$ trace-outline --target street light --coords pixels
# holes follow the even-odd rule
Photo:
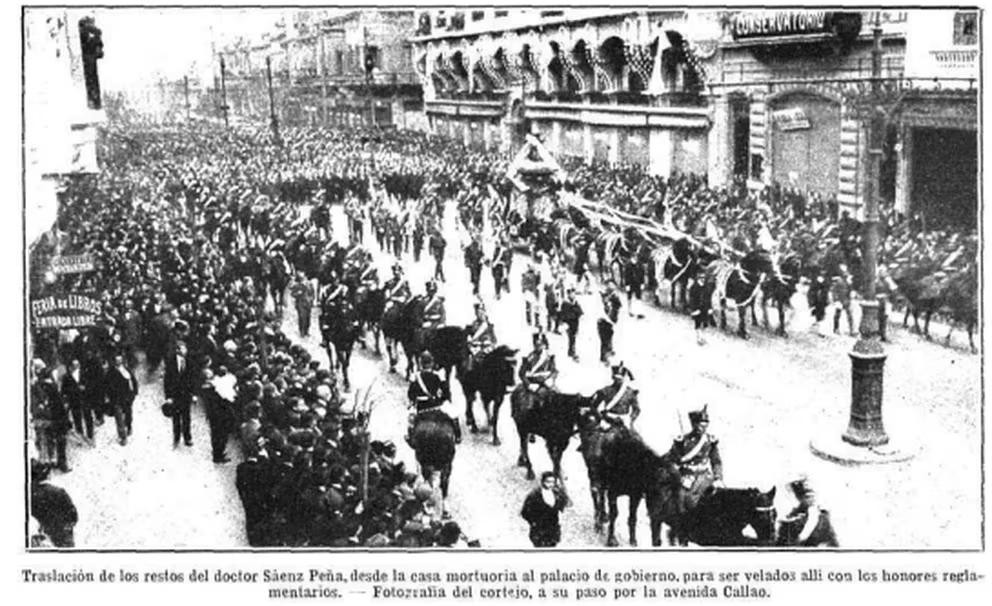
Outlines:
[[[893,95],[883,90],[881,69],[882,59],[882,33],[879,10],[874,24],[870,88],[867,98],[849,100],[867,112],[868,146],[869,161],[864,190],[865,206],[862,243],[863,271],[860,335],[849,355],[851,359],[852,375],[851,403],[848,429],[837,439],[833,436],[811,441],[811,449],[818,456],[841,463],[881,463],[903,461],[912,457],[912,452],[892,446],[884,427],[882,410],[883,398],[884,368],[887,356],[880,340],[880,307],[876,292],[877,256],[880,241],[879,226],[879,199],[883,145],[891,111],[901,103],[904,93],[896,86]]]

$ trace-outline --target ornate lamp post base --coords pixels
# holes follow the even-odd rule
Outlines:
[[[822,458],[843,464],[887,463],[905,461],[916,453],[905,444],[893,444],[885,431],[882,412],[884,367],[886,356],[878,336],[878,301],[861,301],[862,315],[860,337],[849,354],[852,365],[852,397],[848,430],[841,435],[831,434],[813,439],[810,444],[812,452]]]

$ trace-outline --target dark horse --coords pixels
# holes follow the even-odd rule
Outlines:
[[[480,396],[487,419],[493,433],[493,444],[498,446],[500,442],[497,428],[500,408],[507,392],[516,383],[515,368],[517,350],[505,345],[501,345],[484,355],[469,371],[467,354],[458,364],[458,376],[466,400],[466,422],[472,433],[478,433],[478,427],[474,417],[473,408],[476,392]]]
[[[708,265],[705,271],[705,279],[707,288],[711,290],[719,301],[721,314],[720,327],[725,330],[727,325],[726,312],[728,298],[733,302],[738,312],[738,335],[742,338],[747,339],[747,312],[750,308],[753,323],[757,324],[754,308],[755,301],[760,292],[767,275],[763,273],[755,274],[738,265],[733,265],[726,261],[718,260]]]
[[[442,496],[446,499],[448,495],[448,489],[455,449],[455,435],[450,419],[442,412],[435,410],[428,410],[418,415],[414,422],[414,426],[411,433],[411,443],[422,475],[431,485],[435,487],[434,479],[436,472],[440,477],[440,485]]]
[[[382,288],[375,289],[363,289],[358,291],[356,308],[362,329],[370,331],[372,335],[375,353],[380,356],[381,352],[379,341],[379,337],[381,330],[380,324],[385,307],[385,295]],[[363,338],[362,343],[364,348],[365,343]]]
[[[701,546],[769,546],[775,543],[777,513],[774,506],[775,488],[765,493],[755,488],[738,489],[712,488],[699,501],[698,505],[681,516],[672,526],[674,542],[684,545],[691,542]],[[743,532],[749,525],[754,531],[756,538],[747,537]]]
[[[796,292],[801,266],[798,256],[792,255],[788,256],[780,266],[767,251],[760,250],[752,250],[741,261],[740,266],[747,279],[761,281],[761,305],[765,327],[768,328],[767,302],[771,301],[778,311],[779,324],[776,333],[785,337],[785,308],[791,306],[791,298]],[[752,306],[752,321],[756,320]]]
[[[439,370],[443,370],[445,374],[445,380],[450,384],[451,374],[456,366],[467,357],[468,353],[466,328],[459,326],[443,326],[433,331],[429,331],[425,336],[424,348],[431,353],[434,358],[435,367]]]
[[[402,347],[407,360],[406,377],[410,378],[415,369],[415,358],[414,345],[416,330],[422,325],[424,302],[422,296],[416,296],[406,302],[393,304],[387,307],[382,315],[381,326],[389,360],[390,372],[395,372],[395,367],[398,361],[395,344],[399,343]]]
[[[356,308],[349,297],[344,297],[335,301],[322,304],[319,320],[323,344],[327,349],[329,363],[332,368],[338,367],[342,371],[343,384],[346,391],[350,390],[350,381],[348,372],[353,346],[360,333],[361,325]]]
[[[280,310],[284,306],[285,300],[285,294],[291,280],[291,268],[286,258],[282,252],[276,251],[262,261],[260,273],[264,287],[271,293],[275,304]]]
[[[668,488],[672,483],[667,459],[651,450],[638,436],[617,428],[604,431],[599,428],[600,419],[594,412],[583,415],[580,428],[581,450],[587,467],[594,510],[596,532],[602,531],[603,522],[608,522],[607,546],[616,546],[618,542],[615,533],[615,522],[618,515],[617,497],[628,496],[628,527],[630,544],[636,547],[636,513],[642,499],[646,498],[648,511],[651,518],[652,544],[658,547],[661,543],[661,516],[664,512],[673,510],[674,493]]]
[[[591,398],[576,394],[566,394],[551,390],[532,392],[520,383],[511,394],[511,414],[516,426],[520,442],[520,453],[517,464],[527,469],[527,479],[534,479],[534,473],[528,454],[528,439],[535,435],[543,438],[556,475],[560,476],[562,456],[579,425],[581,412],[592,407]]]

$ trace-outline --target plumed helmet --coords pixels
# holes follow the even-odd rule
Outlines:
[[[626,379],[633,380],[633,376],[629,369],[625,366],[622,360],[620,363],[612,367],[612,377],[615,379]]]

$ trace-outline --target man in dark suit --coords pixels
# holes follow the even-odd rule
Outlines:
[[[132,432],[132,409],[134,400],[138,392],[138,381],[126,366],[122,354],[118,353],[113,356],[113,367],[107,372],[105,385],[108,403],[114,413],[120,445],[127,445],[127,438]]]
[[[245,524],[248,541],[250,546],[264,546],[271,545],[268,529],[273,507],[272,489],[277,479],[267,455],[266,449],[257,445],[252,446],[246,459],[237,466],[235,483],[245,511]]]
[[[173,446],[177,447],[181,436],[187,446],[193,446],[190,429],[190,410],[197,374],[195,370],[190,363],[186,343],[179,340],[173,353],[166,358],[164,377],[164,390],[166,398],[172,400],[173,406],[172,422],[173,430]]]
[[[87,388],[80,362],[76,357],[70,361],[69,367],[61,382],[61,390],[64,402],[70,412],[75,430],[78,434],[83,435],[88,440],[93,441],[93,417],[87,392]]]

